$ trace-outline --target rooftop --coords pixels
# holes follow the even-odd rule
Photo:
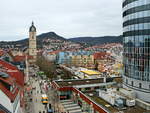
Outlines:
[[[119,111],[116,107],[115,107],[110,104],[101,98],[95,95],[90,96],[92,95],[89,96],[89,93],[85,93],[84,91],[84,95],[85,94],[89,97],[95,102],[99,105],[103,106],[105,108],[112,113],[120,112]],[[136,107],[131,107],[124,110],[120,110],[124,112],[122,113],[144,113],[145,111],[145,113],[150,111],[145,110],[142,108],[138,106],[134,106]]]
[[[81,70],[81,72],[82,72],[89,75],[100,75],[100,72],[92,70]]]
[[[97,59],[95,60],[99,59],[103,59],[110,58],[110,53],[102,52],[98,52],[100,53],[95,53],[94,55],[94,59]]]
[[[16,81],[20,86],[24,86],[24,77],[23,73],[18,70],[18,68],[11,64],[5,61],[1,60],[0,61],[0,69],[2,70],[12,77],[16,79]]]
[[[18,56],[14,56],[14,61],[17,62],[25,61],[26,57],[25,55],[21,56],[17,55]],[[32,59],[32,56],[27,56],[27,59]]]
[[[59,81],[55,81],[59,87],[68,87],[78,85],[83,85],[87,84],[85,85],[92,84],[96,84],[103,83],[104,79],[105,78],[98,78],[96,79],[88,79],[80,80],[82,79],[78,80],[69,80]]]
[[[0,89],[4,94],[8,96],[8,99],[9,97],[12,102],[15,100],[15,99],[19,91],[19,89],[14,78],[10,76],[4,77],[0,76]],[[12,90],[10,90],[10,87],[12,87]]]

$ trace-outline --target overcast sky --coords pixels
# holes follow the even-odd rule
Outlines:
[[[121,8],[121,4],[122,0],[0,0],[0,40],[14,40],[23,39],[28,37],[28,30],[31,24],[32,20],[33,20],[37,29],[37,34],[53,31],[62,36],[66,38],[70,38],[82,36],[96,36],[117,35],[121,35],[122,31],[122,22],[121,13],[122,9]]]

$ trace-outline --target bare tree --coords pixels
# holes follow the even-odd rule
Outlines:
[[[36,63],[39,67],[41,71],[43,71],[46,75],[48,78],[53,79],[57,77],[56,74],[56,66],[54,62],[51,62],[46,59],[42,56],[38,56]]]

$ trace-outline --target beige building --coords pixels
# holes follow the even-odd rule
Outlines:
[[[32,56],[33,60],[32,58],[31,62],[35,62],[36,61],[37,53],[36,40],[36,26],[35,28],[33,21],[32,24],[29,30],[29,56]]]
[[[95,68],[94,63],[94,59],[93,55],[75,55],[77,56],[72,56],[72,65],[79,67],[84,67],[90,69],[91,69]]]
[[[11,50],[12,55],[15,56],[23,56],[24,54],[24,52],[20,50]]]

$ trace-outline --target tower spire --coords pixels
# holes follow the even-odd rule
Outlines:
[[[34,22],[32,20],[32,24],[29,30],[31,32],[36,32],[36,27],[34,26]]]
[[[33,57],[33,59],[28,62],[35,62],[36,60],[37,53],[36,40],[36,26],[35,28],[34,23],[32,20],[32,24],[29,29],[29,55]]]
[[[34,25],[34,22],[32,20],[32,25]]]

